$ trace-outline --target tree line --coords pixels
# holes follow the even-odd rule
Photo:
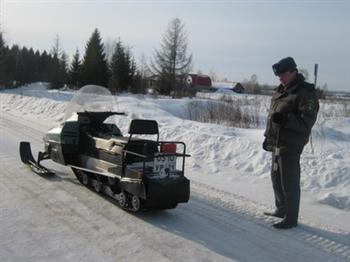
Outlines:
[[[105,86],[116,92],[126,91],[128,87],[132,85],[136,72],[136,65],[128,49],[119,40],[116,44],[110,64],[105,57],[104,48],[99,31],[95,29],[86,45],[84,57],[82,59],[77,49],[70,64],[68,61],[68,57],[65,52],[61,49],[58,36],[57,37],[50,53],[37,51],[25,47],[21,48],[17,45],[13,45],[12,47],[6,46],[2,35],[0,31],[0,86],[12,87],[39,81],[45,82],[49,82],[51,88],[59,88],[67,85],[76,89],[87,84],[92,84]]]
[[[152,77],[158,83],[152,87],[159,93],[167,95],[180,93],[183,86],[185,77],[191,68],[192,55],[187,56],[187,35],[184,29],[184,24],[176,17],[170,22],[161,42],[161,47],[155,51],[154,57],[148,64],[144,61],[138,67],[130,48],[119,39],[113,47],[111,58],[107,60],[105,47],[98,29],[95,29],[86,44],[83,58],[77,49],[70,62],[66,53],[60,48],[59,36],[55,39],[54,44],[50,52],[36,50],[32,48],[22,47],[15,45],[7,46],[0,28],[0,87],[13,87],[39,81],[50,83],[50,88],[60,88],[66,85],[75,89],[88,84],[101,85],[109,88],[113,93],[128,91],[139,93],[145,93],[147,77]]]

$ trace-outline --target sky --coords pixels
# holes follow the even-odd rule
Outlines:
[[[30,1],[0,0],[0,21],[5,40],[10,45],[14,44],[49,51],[53,45],[55,37],[59,35],[62,47],[68,55],[72,56],[77,48],[83,55],[86,43],[95,28],[99,30],[104,41],[111,43],[119,38],[126,45],[130,47],[137,62],[145,55],[147,62],[154,55],[155,49],[159,49],[162,37],[172,19],[179,18],[185,25],[188,36],[188,53],[193,55],[193,72],[200,71],[205,74],[213,72],[221,79],[226,78],[231,81],[238,82],[257,74],[259,84],[278,84],[278,79],[272,74],[271,65],[283,58],[291,55],[295,60],[299,68],[306,69],[309,73],[309,81],[313,82],[314,63],[319,64],[318,85],[327,84],[329,90],[350,91],[350,84],[347,77],[350,72],[350,1],[233,1],[104,1],[76,1],[72,0],[50,1]]]

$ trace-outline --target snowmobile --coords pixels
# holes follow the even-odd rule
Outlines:
[[[32,155],[30,143],[25,141],[20,142],[20,156],[23,163],[27,165],[36,173],[43,176],[51,175],[52,171],[42,165],[41,161],[49,159],[60,164],[70,166],[78,181],[98,193],[103,193],[116,200],[121,208],[136,212],[141,210],[156,209],[167,209],[174,208],[180,203],[188,202],[190,195],[190,181],[184,176],[185,158],[191,156],[186,153],[186,144],[180,141],[160,141],[158,125],[155,120],[135,119],[131,120],[127,136],[124,136],[115,123],[107,120],[125,114],[114,110],[116,104],[112,95],[107,88],[89,85],[83,87],[76,92],[66,110],[65,116],[60,126],[49,130],[44,139],[44,152],[39,152],[36,161]]]

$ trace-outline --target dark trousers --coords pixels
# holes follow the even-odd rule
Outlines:
[[[300,154],[284,155],[275,156],[275,154],[272,154],[272,161],[271,178],[274,192],[275,200],[275,204],[277,209],[285,213],[285,219],[290,222],[294,223],[298,221],[299,208],[300,202]],[[278,170],[274,169],[274,164],[276,160]]]

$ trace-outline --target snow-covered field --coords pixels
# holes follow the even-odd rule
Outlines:
[[[342,261],[350,258],[350,119],[328,111],[337,112],[343,105],[322,105],[319,119],[313,131],[313,149],[307,144],[301,159],[302,175],[302,193],[300,227],[284,232],[273,230],[270,225],[276,220],[261,215],[264,210],[273,209],[273,198],[269,175],[271,156],[262,150],[263,129],[241,129],[215,124],[201,123],[187,120],[189,99],[152,98],[148,96],[122,95],[117,97],[117,110],[126,112],[127,116],[117,117],[113,119],[126,135],[131,118],[155,119],[159,123],[161,139],[180,140],[185,142],[191,155],[186,164],[186,176],[191,179],[191,201],[187,204],[181,205],[174,210],[136,215],[128,214],[104,199],[78,185],[70,170],[55,164],[47,164],[58,174],[54,182],[34,175],[18,160],[18,144],[20,140],[32,141],[34,150],[42,149],[41,137],[50,128],[58,124],[64,115],[65,109],[73,94],[70,90],[46,90],[45,84],[33,84],[28,86],[0,92],[0,142],[1,146],[0,171],[1,198],[0,205],[0,261],[123,261],[127,260],[192,261]],[[248,98],[259,100],[259,112],[265,113],[269,102],[269,97],[257,96]],[[248,96],[244,95],[234,95],[233,101]],[[219,99],[221,94],[214,94],[210,99]]]

